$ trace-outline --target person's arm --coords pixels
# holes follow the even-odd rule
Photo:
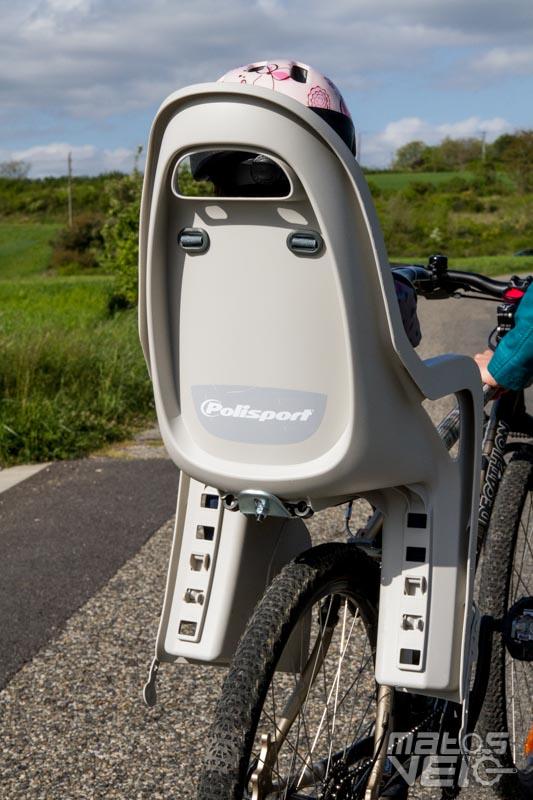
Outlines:
[[[483,382],[491,386],[517,390],[524,388],[533,380],[533,284],[531,284],[521,301],[515,316],[515,327],[505,335],[493,353],[489,350],[475,356],[475,360],[480,370]]]

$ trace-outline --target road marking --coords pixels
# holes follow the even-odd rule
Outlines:
[[[39,472],[50,465],[49,463],[43,463],[45,464],[22,465],[0,470],[0,493],[6,491],[21,482]]]

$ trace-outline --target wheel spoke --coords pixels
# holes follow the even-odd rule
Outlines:
[[[325,701],[323,713],[311,747],[308,756],[311,759],[324,726],[326,720],[329,734],[330,748],[328,759],[331,755],[331,749],[333,746],[333,736],[334,724],[331,726],[329,713],[331,700],[334,692],[337,698],[338,689],[340,682],[340,674],[345,653],[351,638],[351,634],[353,630],[356,620],[355,614],[346,643],[344,641],[345,629],[345,616],[343,622],[340,645],[341,651],[332,687],[328,693],[326,675],[324,668],[322,671],[324,682],[324,687]],[[344,606],[344,610],[346,613],[347,604],[345,601]],[[329,760],[326,772],[326,778],[329,768]],[[336,709],[334,709],[334,723],[335,719]]]

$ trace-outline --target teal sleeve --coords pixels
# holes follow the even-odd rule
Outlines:
[[[490,373],[500,385],[509,389],[517,390],[526,387],[533,379],[533,284],[531,284],[521,301],[515,316],[515,327],[507,333],[497,347],[488,367]]]

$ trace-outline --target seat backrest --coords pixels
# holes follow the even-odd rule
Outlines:
[[[425,475],[441,445],[420,403],[422,397],[448,393],[437,370],[425,369],[404,333],[381,232],[364,176],[348,148],[323,120],[294,100],[265,89],[238,85],[208,84],[179,91],[165,102],[156,117],[150,140],[141,215],[140,324],[142,343],[152,376],[162,434],[171,456],[188,474],[232,493],[254,485],[285,498],[333,498],[383,486],[416,481]],[[201,150],[232,149],[263,153],[280,163],[292,182],[287,198],[203,198],[178,196],[176,166],[186,154]],[[207,244],[191,251],[179,233],[191,229]],[[316,253],[298,247],[299,234],[316,242]]]

